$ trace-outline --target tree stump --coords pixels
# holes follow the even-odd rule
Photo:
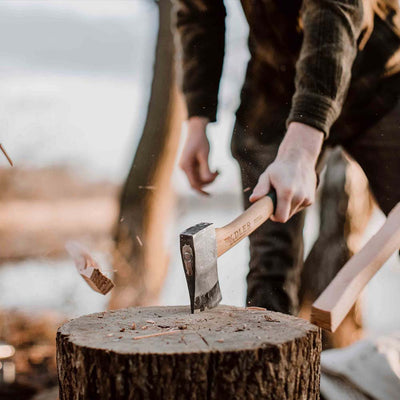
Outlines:
[[[191,314],[188,307],[159,307],[131,308],[84,316],[68,322],[57,331],[57,358],[60,389],[60,400],[85,399],[107,400],[128,399],[170,400],[231,399],[297,399],[308,400],[319,399],[321,335],[318,328],[304,320],[290,316],[258,309],[248,309],[224,306],[208,311]]]

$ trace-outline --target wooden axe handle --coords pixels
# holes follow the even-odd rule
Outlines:
[[[267,195],[253,204],[238,217],[235,220],[221,228],[216,228],[217,256],[220,256],[233,247],[244,238],[248,236],[268,219],[273,214],[276,202],[276,195],[274,190]]]
[[[398,203],[388,216],[386,222],[382,227],[367,243],[364,247],[347,262],[328,286],[313,304],[311,312],[311,322],[329,331],[334,332],[341,323],[354,304],[360,293],[374,275],[394,252],[400,248],[400,203]]]

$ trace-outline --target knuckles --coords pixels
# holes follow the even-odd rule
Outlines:
[[[277,213],[274,217],[274,221],[276,222],[283,223],[287,222],[289,218],[285,215],[280,213]]]
[[[309,206],[313,204],[315,200],[315,198],[310,196],[311,197],[306,197],[304,201],[305,206]]]
[[[294,192],[293,188],[289,187],[284,187],[280,189],[281,195],[281,197],[286,200],[288,200],[294,197]]]

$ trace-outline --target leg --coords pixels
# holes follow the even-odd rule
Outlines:
[[[367,180],[360,168],[355,162],[350,163],[340,147],[336,147],[331,152],[327,163],[323,181],[320,190],[320,227],[318,237],[305,261],[301,276],[301,284],[300,297],[301,307],[300,316],[309,319],[312,304],[343,266],[356,248],[360,232],[364,230],[372,211],[372,207]],[[359,305],[353,307],[337,331],[333,334],[322,331],[323,349],[346,346],[359,338],[362,330],[362,326],[359,316]]]
[[[360,165],[363,169],[369,181],[370,187],[382,211],[386,214],[400,201],[400,187],[399,183],[400,167],[400,102],[395,108],[370,129],[350,142],[344,144],[345,148],[349,153]]]
[[[270,310],[293,314],[297,313],[298,303],[299,276],[301,271],[303,256],[303,240],[302,233],[304,222],[304,211],[296,215],[284,224],[268,221],[264,224],[250,236],[250,269],[247,279],[247,305],[264,307]],[[253,135],[247,134],[243,128],[236,124],[232,140],[232,153],[240,165],[243,188],[254,188],[259,176],[274,159],[278,149],[279,143],[265,144],[259,142]],[[251,193],[247,190],[244,194],[244,204],[246,209],[250,204],[248,198]]]

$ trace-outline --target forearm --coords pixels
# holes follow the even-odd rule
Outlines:
[[[204,134],[205,136],[207,126],[211,120],[207,117],[197,116],[192,116],[187,119],[188,130],[188,134],[193,134],[191,133],[200,134]]]
[[[298,122],[293,122],[289,124],[288,129],[278,151],[277,158],[282,157],[295,157],[304,159],[304,161],[312,164],[315,166],[322,148],[324,136],[323,132],[312,127]]]
[[[292,101],[292,106],[288,122],[300,122],[311,126],[323,132],[327,136],[332,125],[340,114],[350,81],[352,67],[357,51],[357,40],[361,31],[363,13],[362,0],[304,0],[302,14],[302,19],[304,35],[302,47],[296,69],[296,91]]]
[[[211,122],[215,121],[217,108],[219,84],[222,71],[225,41],[225,11],[223,0],[174,0],[175,8],[176,26],[179,40],[181,56],[181,83],[187,106],[188,117],[199,116],[208,118]]]

